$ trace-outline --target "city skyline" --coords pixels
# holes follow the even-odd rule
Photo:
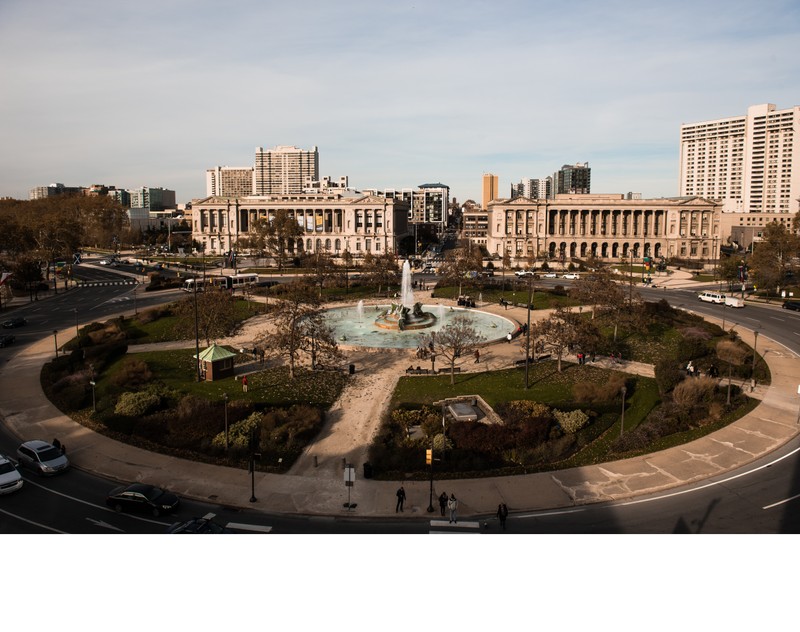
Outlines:
[[[480,200],[483,173],[497,174],[502,197],[522,178],[542,178],[566,164],[590,163],[593,193],[641,192],[645,198],[676,196],[679,192],[680,125],[738,115],[752,105],[773,102],[780,110],[798,105],[796,44],[800,11],[794,3],[772,0],[756,5],[742,2],[676,3],[651,7],[626,1],[599,4],[579,1],[566,10],[548,3],[515,1],[382,4],[357,1],[334,5],[312,1],[299,7],[239,1],[221,7],[206,1],[149,2],[117,6],[93,0],[70,6],[48,0],[35,4],[12,0],[0,5],[0,51],[7,63],[2,66],[0,195],[26,199],[31,188],[57,182],[79,187],[98,183],[127,188],[157,186],[175,190],[178,202],[205,197],[206,170],[218,165],[249,166],[256,146],[319,147],[320,176],[348,176],[354,189],[413,188],[424,182],[443,182],[458,201]]]

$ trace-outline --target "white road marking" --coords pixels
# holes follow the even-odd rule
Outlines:
[[[95,520],[87,517],[86,520],[96,525],[104,528],[113,530],[124,533],[124,530],[102,521]]]
[[[265,533],[270,533],[272,528],[268,526],[254,525],[249,524],[237,523],[230,522],[225,526],[228,528],[240,530],[244,530]]]
[[[8,512],[4,510],[0,509],[0,513],[2,513],[17,519],[24,522],[28,523],[43,529],[57,533],[67,533],[62,531],[55,529],[49,526],[38,523],[27,519],[15,514]]]

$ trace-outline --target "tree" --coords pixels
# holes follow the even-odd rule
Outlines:
[[[452,321],[437,332],[430,334],[424,344],[429,347],[433,343],[434,353],[441,355],[450,364],[451,385],[454,384],[455,366],[456,360],[465,355],[486,339],[474,328],[472,319],[466,316],[456,316]]]
[[[480,248],[476,245],[468,242],[462,247],[449,251],[440,270],[447,283],[452,284],[457,284],[459,288],[459,295],[462,294],[462,285],[467,278],[469,273],[474,271],[479,272],[482,268],[482,258]]]
[[[764,288],[780,288],[788,272],[794,272],[796,267],[794,263],[800,251],[800,238],[788,231],[784,225],[777,222],[773,222],[764,227],[761,241],[754,243],[753,252],[750,258],[750,275],[755,285]]]
[[[226,337],[235,332],[236,324],[234,299],[231,293],[223,288],[209,287],[204,291],[195,293],[179,302],[176,312],[179,332],[187,337],[193,337],[195,333],[195,304],[197,317],[197,331],[198,337],[204,339],[207,345],[211,344],[212,339]]]
[[[281,274],[287,258],[288,244],[304,234],[304,229],[286,209],[278,209],[273,217],[263,220],[264,224],[259,224],[258,230],[262,230],[264,234],[264,247],[276,260]]]
[[[617,309],[626,303],[625,292],[613,279],[611,274],[607,268],[601,268],[593,272],[584,274],[575,282],[570,290],[570,296],[591,306],[592,314],[594,320],[597,307],[613,310]]]
[[[732,340],[721,340],[716,347],[716,354],[718,358],[728,364],[728,375],[727,404],[730,405],[731,399],[731,380],[732,366],[741,366],[746,362],[748,355],[748,351]]]
[[[369,284],[377,286],[377,292],[379,295],[384,287],[389,288],[392,284],[399,285],[398,264],[394,255],[390,253],[386,253],[376,256],[367,253],[364,259],[364,275],[366,280]]]
[[[311,273],[306,277],[313,281],[313,285],[318,287],[319,295],[321,297],[324,286],[327,281],[337,275],[337,267],[331,255],[323,252],[316,252],[306,255],[304,263],[305,267],[311,268]]]
[[[590,351],[594,350],[600,340],[600,333],[594,323],[567,308],[559,307],[546,319],[538,322],[531,326],[529,334],[534,342],[540,338],[556,353],[558,364],[558,371],[562,372],[562,359],[565,349],[573,346]],[[526,342],[523,351],[528,347]]]
[[[256,346],[266,349],[271,355],[284,358],[288,363],[289,377],[293,379],[295,375],[295,368],[303,353],[309,353],[314,364],[320,357],[328,358],[337,356],[338,349],[329,328],[324,327],[319,298],[315,288],[303,282],[295,282],[290,284],[286,284],[271,313],[272,329],[261,334],[256,340]]]

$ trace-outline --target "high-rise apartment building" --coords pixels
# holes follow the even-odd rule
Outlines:
[[[794,139],[794,132],[800,129],[800,106],[778,111],[774,104],[763,104],[749,107],[746,115],[691,124],[681,125],[680,154],[680,196],[699,196],[722,201],[724,211],[737,212],[796,213],[800,208],[800,140]]]
[[[554,194],[587,194],[591,193],[590,180],[591,182],[591,170],[588,163],[577,163],[574,165],[563,165],[561,169],[553,175],[553,182]]]
[[[279,146],[270,150],[265,150],[260,147],[256,148],[253,183],[254,187],[253,195],[289,195],[302,193],[307,177],[314,181],[319,180],[319,155],[317,146],[308,151],[292,146]]]
[[[130,204],[131,208],[142,208],[151,211],[160,211],[168,209],[176,209],[176,204],[175,191],[161,188],[141,187],[140,188],[127,190],[130,196]]]
[[[530,199],[548,199],[552,198],[552,177],[548,177],[541,179],[524,179],[518,184],[511,184],[511,199],[522,197]]]
[[[236,197],[253,195],[254,185],[254,167],[222,167],[218,166],[206,171],[206,188],[208,196],[227,196]]]
[[[499,179],[497,175],[487,173],[483,175],[482,190],[482,209],[488,209],[489,202],[495,199],[499,198]]]
[[[448,216],[449,200],[449,186],[439,183],[420,184],[417,189],[363,189],[368,194],[398,200],[408,204],[409,210],[409,222],[413,224],[429,224],[434,225],[436,231],[441,233],[446,228]]]

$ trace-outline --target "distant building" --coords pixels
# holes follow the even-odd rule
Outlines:
[[[175,191],[161,188],[141,187],[140,188],[127,190],[130,197],[130,208],[142,208],[151,211],[161,211],[176,208],[176,198]]]
[[[84,193],[84,187],[67,187],[62,183],[54,183],[47,186],[41,186],[32,188],[29,192],[29,199],[34,200],[63,195],[80,195]]]
[[[293,146],[279,146],[270,150],[265,150],[260,147],[256,147],[253,184],[253,194],[258,196],[273,195],[286,195],[301,194],[307,177],[314,181],[319,180],[319,154],[318,149],[315,145],[311,150],[302,150]]]
[[[778,111],[773,103],[748,107],[747,115],[682,125],[680,129],[680,196],[700,196],[721,200],[725,212],[762,213],[796,213],[800,208],[800,136],[795,140],[795,132],[800,130],[800,106]]]
[[[488,173],[483,175],[482,182],[482,208],[487,209],[491,201],[499,197],[499,177],[496,175]]]
[[[591,170],[588,163],[577,163],[574,165],[563,165],[561,169],[554,174],[553,179],[553,191],[555,195],[570,194],[591,194]]]
[[[320,179],[315,179],[310,175],[305,177],[303,187],[303,193],[310,193],[343,192],[350,191],[349,184],[349,180],[347,176],[342,176],[336,181],[328,175]]]
[[[208,196],[249,196],[254,194],[254,167],[224,167],[218,166],[206,171],[206,192]]]
[[[553,195],[552,190],[552,186],[553,178],[549,176],[542,179],[524,179],[518,184],[511,184],[511,199],[523,197],[530,199],[551,199]]]
[[[401,201],[408,205],[409,211],[408,221],[413,224],[428,224],[433,226],[438,233],[442,233],[446,227],[450,200],[449,193],[449,186],[440,183],[420,184],[417,189],[364,189],[364,193]]]
[[[236,248],[239,239],[247,236],[256,219],[273,217],[282,208],[303,228],[303,235],[289,242],[288,251],[297,255],[320,252],[340,256],[347,250],[356,257],[369,253],[376,255],[397,251],[400,240],[408,234],[408,206],[398,200],[366,194],[345,196],[340,193],[316,194],[253,196],[241,198],[227,197],[210,197],[192,202],[192,239],[204,245],[206,253],[223,253]]]

